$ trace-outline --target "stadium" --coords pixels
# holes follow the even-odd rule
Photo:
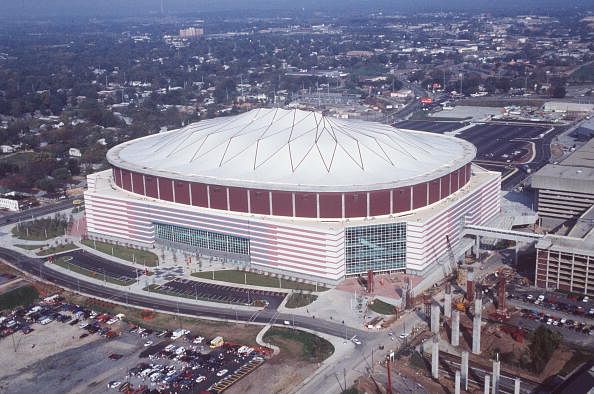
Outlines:
[[[465,251],[461,246],[462,227],[465,223],[483,224],[499,212],[500,173],[488,171],[471,163],[477,149],[469,142],[450,136],[399,129],[379,123],[329,117],[316,112],[272,108],[253,110],[239,115],[209,119],[175,130],[154,134],[114,146],[106,155],[113,169],[89,175],[85,200],[88,235],[147,247],[164,246],[184,250],[201,257],[214,256],[244,268],[329,284],[336,283],[346,276],[364,273],[402,271],[424,276],[435,270],[440,261],[459,258]]]

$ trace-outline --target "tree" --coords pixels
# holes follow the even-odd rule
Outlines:
[[[564,85],[558,84],[551,84],[550,91],[550,96],[554,98],[564,98],[566,94],[566,89]]]
[[[529,348],[531,354],[533,370],[538,373],[542,371],[551,357],[553,353],[557,348],[561,341],[561,334],[554,332],[542,325],[533,332],[532,338],[532,342]]]
[[[63,181],[67,179],[70,175],[70,174],[67,168],[64,167],[60,167],[51,172],[52,177],[56,179],[56,180]]]
[[[53,193],[56,191],[57,185],[56,181],[50,178],[46,177],[41,179],[36,182],[36,187],[49,193]]]

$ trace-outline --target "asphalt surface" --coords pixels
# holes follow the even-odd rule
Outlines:
[[[424,131],[433,133],[444,134],[442,133],[453,131],[465,126],[467,123],[459,122],[439,122],[435,121],[413,120],[407,120],[396,123],[394,126],[398,128],[402,128],[407,129]]]
[[[82,250],[73,251],[59,255],[72,258],[69,263],[89,270],[115,278],[122,278],[135,280],[138,276],[143,274],[143,270],[136,269],[126,265],[122,264],[94,255],[88,253]]]
[[[529,176],[528,171],[513,163],[529,152],[529,142],[533,146],[534,154],[532,161],[525,165],[532,174],[548,163],[551,157],[550,144],[555,137],[565,131],[566,127],[556,127],[542,138],[538,137],[552,126],[542,125],[522,125],[511,123],[489,123],[482,125],[477,125],[463,132],[458,136],[474,144],[477,148],[477,156],[475,160],[479,165],[500,164],[519,169],[502,183],[503,190],[511,190]],[[520,152],[514,154],[515,150]]]
[[[458,136],[474,144],[478,149],[476,159],[480,160],[500,162],[506,162],[511,159],[513,161],[518,159],[525,155],[528,151],[527,147],[529,142],[535,142],[537,145],[542,140],[537,137],[545,132],[549,129],[545,127],[521,126],[515,125],[495,124],[476,125],[462,133]],[[514,154],[515,151],[520,151],[520,153]],[[502,156],[507,154],[507,158]]]
[[[25,210],[21,212],[17,212],[4,215],[0,217],[0,224],[8,224],[30,219],[37,217],[46,215],[73,207],[73,201],[76,199],[82,197],[74,197],[65,199],[53,204],[36,207]]]
[[[235,304],[250,304],[255,300],[264,300],[268,302],[267,309],[277,309],[286,296],[286,293],[250,289],[196,281],[187,279],[178,278],[161,285],[161,289],[165,290],[173,295],[178,295],[191,298],[212,300],[218,302],[227,302]]]
[[[93,283],[85,280],[73,277],[45,266],[42,260],[28,257],[10,249],[0,248],[0,257],[18,269],[64,288],[88,295],[121,303],[136,307],[153,309],[173,313],[185,314],[198,317],[207,317],[225,320],[236,320],[263,323],[281,323],[286,320],[291,322],[295,327],[308,329],[339,337],[343,336],[345,331],[344,325],[318,319],[278,312],[266,309],[256,312],[241,310],[232,310],[228,306],[218,307],[162,299],[154,296],[134,293]],[[374,336],[366,331],[349,329],[352,335],[356,335],[363,340]]]

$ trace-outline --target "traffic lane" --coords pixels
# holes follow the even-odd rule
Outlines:
[[[100,273],[105,273],[105,274],[116,278],[125,277],[134,279],[143,274],[142,270],[131,267],[130,266],[112,261],[82,250],[78,250],[62,254],[61,256],[67,256],[72,258],[71,263],[86,269]]]
[[[72,203],[75,198],[69,198],[54,204],[37,207],[32,208],[21,212],[5,215],[0,218],[0,223],[8,224],[41,216],[67,209],[73,206]]]
[[[187,314],[198,317],[202,316],[228,320],[236,319],[247,322],[252,321],[262,323],[290,321],[298,328],[304,328],[339,337],[344,336],[345,326],[340,324],[308,317],[276,312],[269,310],[263,310],[253,319],[253,311],[238,310],[197,304],[193,305],[178,301],[166,300],[103,286],[79,278],[75,278],[45,266],[38,260],[30,258],[12,250],[0,247],[0,257],[9,261],[18,268],[33,275],[65,288],[101,298],[138,307],[162,310],[167,312]],[[349,328],[350,332],[363,340],[374,337],[373,333]]]
[[[407,121],[402,121],[395,124],[395,127],[416,130],[424,131],[441,134],[451,131],[455,130],[464,126],[465,124],[458,122],[439,122],[433,121],[411,120],[405,120]]]

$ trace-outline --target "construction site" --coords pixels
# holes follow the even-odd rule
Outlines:
[[[356,387],[367,392],[392,393],[394,384],[393,374],[397,374],[399,383],[410,381],[409,386],[402,387],[402,392],[493,393],[532,393],[544,389],[551,389],[591,355],[587,350],[592,345],[591,334],[580,335],[575,338],[563,331],[569,331],[567,322],[574,321],[558,317],[559,324],[547,312],[537,316],[535,324],[525,324],[529,302],[516,294],[527,289],[528,281],[507,265],[492,270],[474,269],[471,259],[436,286],[415,297],[411,296],[412,281],[401,280],[401,301],[389,321],[419,317],[425,322],[397,338],[394,348],[378,366],[370,366],[368,373],[358,380]],[[558,341],[550,353],[543,355],[544,360],[535,360],[543,330],[549,330]],[[364,280],[368,292],[374,292],[374,284],[380,282],[370,274]],[[539,301],[537,305],[547,304],[543,295],[529,297]],[[390,328],[387,318],[381,328]]]

